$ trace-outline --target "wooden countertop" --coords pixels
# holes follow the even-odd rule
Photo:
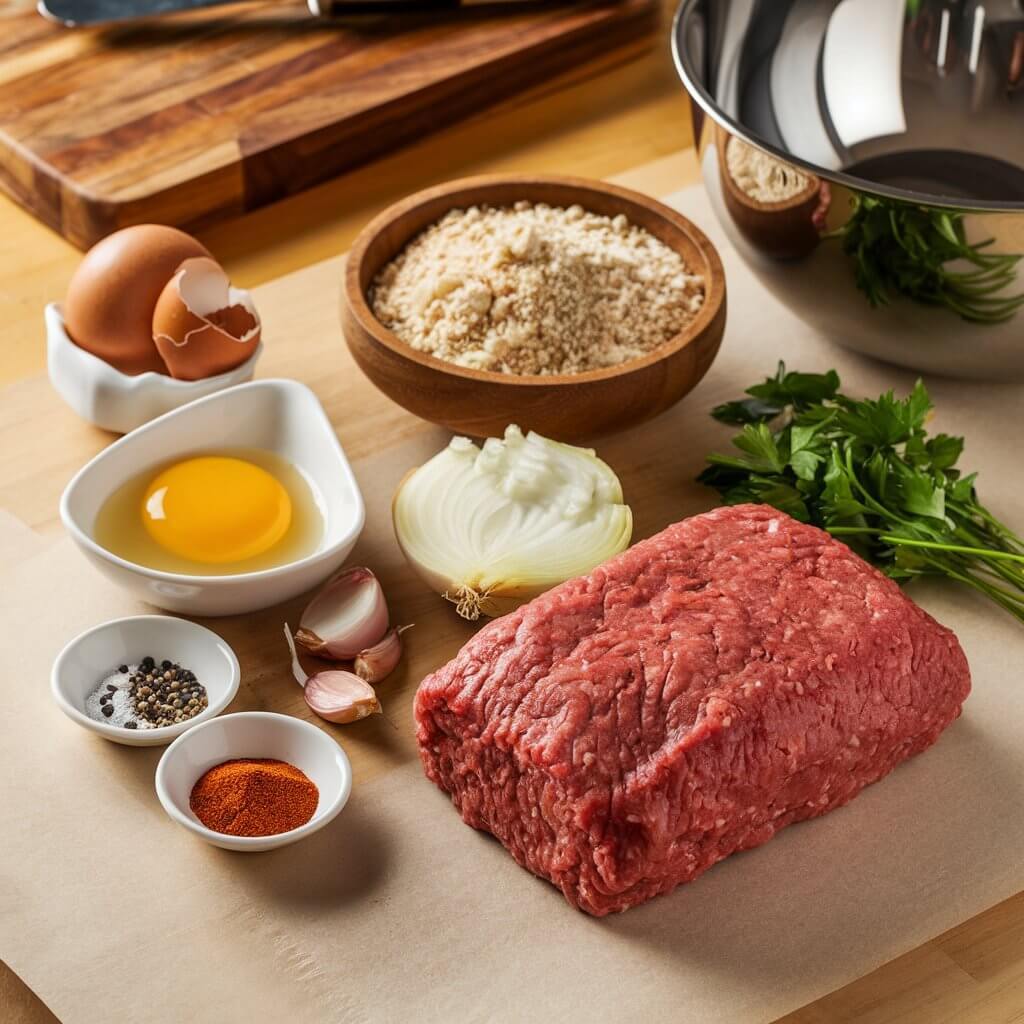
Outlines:
[[[567,73],[563,78],[417,143],[324,186],[210,230],[201,238],[220,258],[237,284],[250,287],[345,250],[360,227],[384,205],[425,185],[468,174],[502,170],[552,171],[616,179],[653,195],[667,194],[697,179],[686,103],[664,45],[624,63],[609,60]],[[1021,1024],[1024,1020],[1024,897],[1023,893],[786,1018],[779,1024],[955,1024]],[[45,361],[41,308],[47,300],[61,295],[79,256],[75,249],[0,196],[0,384],[42,373]],[[48,1024],[57,1018],[0,962],[0,1007],[8,1024]]]

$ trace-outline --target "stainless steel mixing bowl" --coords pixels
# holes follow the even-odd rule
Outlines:
[[[837,343],[896,364],[945,375],[996,378],[1024,372],[1024,0],[683,0],[673,24],[672,45],[676,66],[689,94],[703,177],[712,205],[745,261],[778,298]]]

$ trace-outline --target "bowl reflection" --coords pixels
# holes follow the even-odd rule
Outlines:
[[[713,208],[743,259],[780,300],[839,344],[896,364],[947,375],[991,378],[1024,373],[1024,15],[1020,0],[979,3],[926,0],[683,0],[673,25],[672,44],[676,65],[689,94],[703,178]]]

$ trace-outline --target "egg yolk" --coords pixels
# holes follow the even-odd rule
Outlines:
[[[291,523],[292,512],[290,496],[280,482],[264,469],[241,459],[217,456],[193,458],[177,463],[162,471],[147,487],[142,504],[142,519],[147,532],[157,544],[176,555],[199,562],[224,563],[249,559],[269,550],[283,538]]]

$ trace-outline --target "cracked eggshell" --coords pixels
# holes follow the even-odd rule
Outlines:
[[[156,348],[173,377],[182,380],[195,380],[224,373],[238,366],[250,358],[260,341],[261,327],[259,317],[248,292],[232,287],[224,270],[211,257],[186,259],[166,284],[159,296],[152,317],[152,335]]]
[[[152,317],[159,295],[182,262],[192,257],[208,257],[209,253],[200,242],[180,230],[163,225],[147,224],[122,229],[103,239],[87,252],[71,279],[63,309],[66,331],[75,344],[127,375],[135,376],[151,370],[166,375],[167,367],[157,350],[152,337]]]

